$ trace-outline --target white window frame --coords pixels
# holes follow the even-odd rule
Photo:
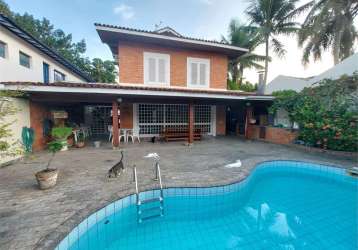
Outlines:
[[[168,54],[157,53],[149,52],[144,52],[143,55],[143,64],[144,70],[143,68],[144,78],[144,84],[149,85],[166,86],[170,86],[170,55]],[[149,81],[149,58],[154,58],[156,61],[156,78],[158,78],[159,73],[158,72],[158,61],[159,59],[163,59],[165,63],[165,81],[160,83],[158,79],[156,79],[158,81]]]
[[[53,81],[56,82],[66,81],[66,74],[65,74],[58,70],[54,69],[53,76],[54,76]],[[56,74],[60,74],[59,75],[63,76],[63,79],[58,81],[57,79],[56,81]]]
[[[200,58],[196,58],[188,57],[187,60],[187,87],[194,88],[209,88],[210,84],[210,59]],[[200,67],[198,67],[197,81],[198,83],[197,84],[193,84],[192,82],[191,75],[192,74],[191,65],[192,63],[196,63],[200,65],[201,64],[205,64],[207,70],[205,74],[206,74],[206,81],[204,85],[200,84],[199,85],[200,79]]]

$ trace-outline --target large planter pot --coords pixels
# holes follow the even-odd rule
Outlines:
[[[39,186],[39,188],[43,190],[51,188],[56,185],[57,181],[58,173],[58,169],[45,169],[35,174],[37,182],[38,182]]]

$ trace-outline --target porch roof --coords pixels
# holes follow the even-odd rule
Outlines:
[[[19,90],[30,93],[45,93],[68,94],[87,94],[114,95],[119,97],[123,96],[124,97],[134,96],[139,97],[173,97],[213,99],[236,100],[265,100],[269,101],[274,99],[274,97],[270,95],[258,94],[254,92],[249,92],[235,91],[220,89],[198,89],[183,87],[167,87],[151,86],[135,84],[100,83],[90,83],[68,82],[57,82],[49,84],[45,84],[40,82],[0,82],[0,89],[9,90]]]

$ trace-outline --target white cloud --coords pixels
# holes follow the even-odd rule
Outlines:
[[[135,13],[132,7],[128,5],[124,4],[120,4],[120,5],[115,7],[113,11],[115,12],[113,13],[120,15],[121,18],[127,20],[132,19],[134,17]]]

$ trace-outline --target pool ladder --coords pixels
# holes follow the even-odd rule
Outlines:
[[[164,200],[162,182],[160,169],[159,164],[157,161],[155,164],[155,181],[159,181],[160,190],[159,195],[160,196],[152,198],[146,199],[140,199],[138,186],[138,182],[136,166],[133,167],[133,179],[135,183],[136,193],[137,220],[139,224],[140,223],[146,220],[152,219],[158,217],[160,217],[164,215]]]

